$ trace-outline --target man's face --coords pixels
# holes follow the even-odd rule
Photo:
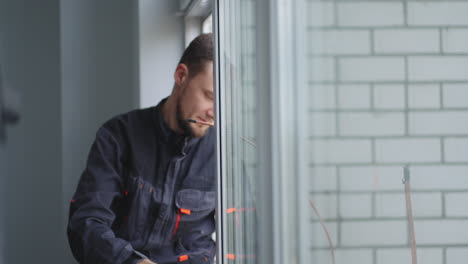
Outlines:
[[[214,123],[214,105],[213,82],[213,63],[208,61],[205,65],[204,70],[196,75],[188,79],[181,85],[177,105],[177,120],[180,128],[183,130],[184,134],[194,137],[201,137],[205,135],[209,127],[209,126],[196,123],[187,122],[187,119],[192,119],[210,123]]]

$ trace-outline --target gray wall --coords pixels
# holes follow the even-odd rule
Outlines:
[[[138,27],[139,51],[138,57],[139,61],[139,67],[140,95],[139,99],[141,108],[156,104],[163,98],[169,95],[173,86],[173,74],[184,48],[184,22],[183,18],[176,15],[179,7],[179,2],[171,0],[162,1],[146,0],[140,0],[138,9],[139,11]]]
[[[85,163],[90,146],[99,125],[114,115],[139,107],[143,96],[150,93],[159,95],[148,101],[154,104],[162,97],[168,95],[172,86],[172,71],[183,50],[183,19],[175,16],[176,1],[130,1],[120,0],[80,1],[52,0],[38,1],[16,0],[0,0],[0,59],[9,82],[21,95],[21,123],[8,130],[9,139],[5,145],[0,147],[0,225],[0,263],[24,263],[33,262],[62,263],[74,263],[68,245],[65,232],[69,203]],[[140,93],[139,83],[148,89]],[[166,84],[156,86],[152,82]]]
[[[85,163],[90,146],[94,138],[97,128],[106,120],[119,113],[128,111],[137,107],[138,90],[134,78],[136,68],[133,61],[134,45],[134,1],[112,1],[108,0],[88,1],[62,1],[60,8],[61,25],[60,30],[62,74],[61,78],[62,140],[62,179],[63,193],[62,206],[63,210],[62,221],[64,231],[67,218],[68,206]],[[68,259],[72,258],[67,245],[66,250]],[[61,237],[65,239],[64,232]]]
[[[59,0],[34,1],[14,0],[5,0],[0,3],[4,14],[1,18],[3,26],[4,72],[11,85],[21,93],[23,106],[21,110],[22,120],[20,124],[8,131],[9,139],[4,149],[6,158],[2,175],[5,191],[2,195],[5,202],[3,210],[5,214],[5,263],[25,263],[40,260],[63,260],[64,250],[61,216],[63,212],[61,208],[61,156],[62,152],[60,62],[60,33]]]
[[[128,1],[109,1],[64,1],[61,5],[61,41],[62,85],[61,104],[62,108],[63,152],[62,158],[63,162],[64,190],[65,198],[70,198],[76,186],[77,172],[82,170],[89,147],[100,124],[114,115],[137,107],[136,100],[138,89],[134,84],[133,77],[134,67],[132,59],[133,45],[133,28],[132,3]]]

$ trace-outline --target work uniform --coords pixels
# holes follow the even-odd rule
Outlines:
[[[130,112],[111,119],[99,129],[89,154],[88,161],[70,205],[69,221],[67,232],[70,246],[75,257],[81,264],[120,264],[135,263],[145,257],[159,264],[172,263],[213,263],[215,244],[211,237],[215,227],[214,219],[215,197],[215,128],[209,128],[205,136],[200,138],[193,138],[179,135],[172,131],[164,121],[161,112],[163,100],[155,107]]]

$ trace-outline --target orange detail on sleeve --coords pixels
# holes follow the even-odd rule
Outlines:
[[[228,214],[236,211],[236,208],[228,208],[227,211]]]
[[[227,254],[227,258],[230,259],[235,260],[236,259],[235,254]]]
[[[181,207],[180,211],[181,213],[190,215],[191,214],[191,210],[187,209],[182,209]]]
[[[180,261],[178,262],[182,262],[185,261],[189,259],[189,256],[187,255],[181,255],[183,256],[179,256],[178,260]]]

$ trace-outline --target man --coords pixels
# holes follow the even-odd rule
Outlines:
[[[190,263],[212,263],[215,252],[215,245],[210,236],[214,231],[215,185],[215,160],[214,152],[215,132],[212,127],[214,120],[213,73],[213,46],[211,34],[204,34],[194,39],[184,53],[174,73],[175,84],[171,95],[154,107],[130,112],[113,118],[102,126],[98,131],[90,152],[87,163],[70,206],[69,222],[67,232],[70,245],[75,258],[82,264],[113,264]]]

